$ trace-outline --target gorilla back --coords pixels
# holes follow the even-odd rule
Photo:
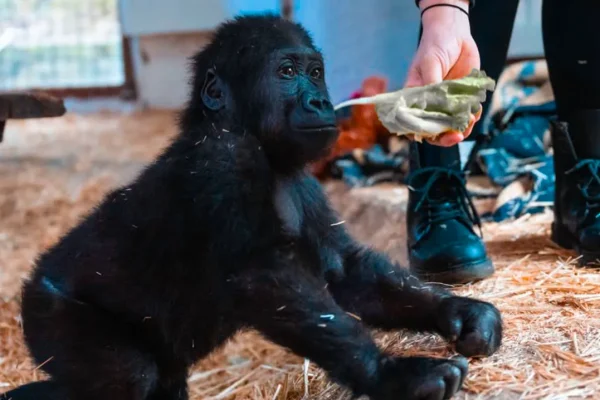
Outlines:
[[[337,138],[334,111],[325,85],[323,59],[303,27],[272,16],[242,17],[220,26],[211,44],[194,57],[190,100],[180,119],[180,132],[168,148],[130,184],[108,194],[101,204],[39,259],[23,291],[22,311],[25,340],[34,359],[51,379],[24,386],[4,395],[4,399],[69,400],[147,400],[187,399],[187,370],[241,328],[256,328],[272,340],[318,363],[337,381],[359,394],[369,394],[373,399],[412,398],[427,393],[452,395],[459,388],[467,368],[464,360],[401,359],[380,352],[365,326],[346,312],[361,316],[365,324],[387,328],[409,327],[420,330],[432,330],[457,339],[457,349],[467,355],[492,353],[499,346],[501,333],[500,318],[494,306],[424,286],[386,258],[356,243],[338,222],[315,179],[303,172],[305,165],[321,156]]]

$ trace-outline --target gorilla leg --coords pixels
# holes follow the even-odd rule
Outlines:
[[[78,394],[70,395],[67,389],[68,385],[61,386],[59,383],[52,381],[43,381],[41,382],[34,382],[17,388],[0,396],[0,400],[73,400],[93,398],[99,397],[82,397]],[[188,400],[187,385],[185,378],[179,384],[167,385],[162,385],[152,392],[147,400]],[[119,398],[126,398],[124,397],[116,397]]]
[[[40,382],[35,382],[22,386],[4,394],[0,395],[0,400],[68,400],[69,398],[66,391],[54,382],[50,381],[42,381]]]
[[[0,400],[71,400],[99,398],[100,397],[80,397],[84,394],[75,394],[69,395],[69,391],[66,389],[67,385],[63,386],[56,382],[52,381],[44,381],[31,383],[17,388],[0,396]],[[187,400],[187,392],[180,392],[182,393],[162,389],[158,389],[147,399],[152,400]],[[101,395],[107,395],[106,391]],[[125,397],[115,397],[118,398],[127,398]]]
[[[158,351],[144,342],[144,338],[134,326],[127,325],[108,314],[96,308],[47,291],[41,286],[26,288],[23,300],[23,313],[25,337],[36,363],[43,364],[42,369],[50,375],[51,382],[16,390],[12,396],[13,400],[27,399],[30,392],[40,387],[52,389],[52,396],[48,400],[63,399],[65,394],[69,400],[107,400],[186,399],[179,395],[182,387],[173,387],[165,384],[155,357],[154,351]],[[152,397],[160,390],[164,395]],[[171,389],[171,394],[165,392],[167,388]],[[185,370],[182,378],[185,382]],[[177,381],[170,377],[169,381]]]

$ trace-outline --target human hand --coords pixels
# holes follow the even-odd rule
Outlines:
[[[480,69],[480,59],[478,50],[475,42],[471,35],[468,17],[461,11],[453,7],[442,6],[432,8],[426,11],[422,16],[423,33],[418,49],[409,71],[405,86],[422,86],[439,82],[443,80],[460,78],[466,76],[474,69]],[[481,110],[472,116],[469,126],[464,132],[452,131],[444,133],[434,141],[428,140],[433,144],[447,147],[455,145],[470,135],[474,125],[481,117]],[[458,6],[468,12],[468,0],[420,0],[421,11],[435,4],[443,3]]]

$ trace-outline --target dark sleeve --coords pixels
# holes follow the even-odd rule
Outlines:
[[[475,5],[476,0],[469,0],[470,8],[473,8]],[[419,6],[419,4],[421,0],[415,0],[415,2],[417,6],[418,8]]]

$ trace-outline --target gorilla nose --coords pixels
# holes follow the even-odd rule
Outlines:
[[[308,94],[304,96],[303,104],[306,110],[307,111],[315,113],[321,113],[325,111],[330,111],[333,107],[330,101],[326,98],[322,96],[313,94]]]

